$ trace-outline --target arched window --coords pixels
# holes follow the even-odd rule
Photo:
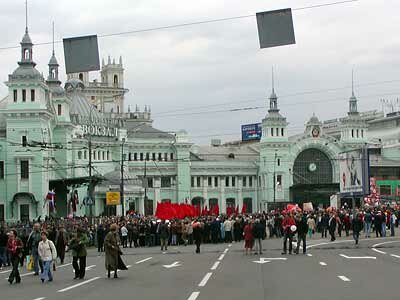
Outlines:
[[[29,60],[30,58],[30,50],[28,49],[24,49],[24,58],[25,60]]]
[[[352,138],[354,138],[354,130],[353,128],[351,132]]]
[[[83,81],[83,74],[81,73],[79,73],[79,80]]]
[[[359,129],[357,129],[357,135],[356,133],[358,139],[359,137]]]
[[[361,138],[365,137],[364,136],[364,130],[362,128],[361,133]]]
[[[51,69],[51,77],[52,79],[56,79],[56,70],[55,69]]]
[[[271,130],[271,136],[274,136],[274,131],[272,127]]]
[[[78,151],[78,158],[79,160],[82,159],[82,151]]]
[[[107,151],[107,160],[110,160],[110,153],[111,152]]]
[[[281,128],[281,136],[284,136],[284,128]]]
[[[118,75],[114,75],[113,82],[114,82],[114,86],[118,86]]]

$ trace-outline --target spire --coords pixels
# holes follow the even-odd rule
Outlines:
[[[357,103],[357,98],[355,97],[354,88],[354,71],[352,68],[352,94],[349,100],[349,115],[351,114],[353,115],[358,114]]]
[[[55,36],[54,22],[52,22],[52,55],[50,59],[48,64],[49,68],[49,70],[47,82],[57,82],[55,83],[61,84],[58,77],[59,74],[58,69],[59,65],[55,55],[55,47],[54,49],[55,40],[54,36]]]
[[[112,64],[111,63],[111,58],[109,54],[108,59],[108,65]]]
[[[21,42],[21,60],[18,65],[31,65],[35,66],[36,65],[33,61],[32,58],[33,50],[32,52],[33,45],[32,41],[29,35],[28,28],[28,5],[27,0],[25,0],[25,23],[26,27],[25,28],[25,32]]]
[[[105,61],[103,57],[102,59],[102,67],[104,67],[105,63]]]
[[[123,66],[122,65],[122,56],[120,56],[119,59],[119,65]]]
[[[25,32],[27,35],[28,31],[28,7],[27,0],[25,0],[25,21],[26,25]]]
[[[272,92],[269,99],[270,99],[270,108],[268,112],[279,112],[279,110],[277,104],[277,99],[278,99],[275,93],[274,86],[274,70],[272,66],[271,72],[272,70],[271,74],[272,88]]]

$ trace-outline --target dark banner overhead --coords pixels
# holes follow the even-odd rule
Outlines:
[[[100,70],[99,54],[98,47],[97,35],[93,35],[89,36],[84,36],[80,37],[68,38],[63,39],[65,62],[66,72],[67,74],[83,72],[95,71]]]

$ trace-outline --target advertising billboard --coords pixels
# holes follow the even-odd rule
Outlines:
[[[106,204],[107,206],[114,205],[119,205],[121,204],[120,197],[120,192],[106,192]]]
[[[359,149],[355,150],[346,152],[340,154],[339,160],[340,184],[340,192],[341,196],[358,196],[365,195],[369,194],[369,164],[368,149]]]
[[[257,123],[255,124],[251,124],[243,125],[241,126],[242,136],[242,141],[259,140],[261,139],[262,133],[262,125],[261,123]]]

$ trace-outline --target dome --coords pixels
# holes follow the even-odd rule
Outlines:
[[[11,77],[14,79],[21,78],[31,78],[43,79],[43,78],[40,72],[37,70],[31,65],[21,65],[12,73]]]
[[[312,125],[315,124],[321,124],[321,123],[318,118],[314,113],[313,115],[307,123],[308,124]]]

